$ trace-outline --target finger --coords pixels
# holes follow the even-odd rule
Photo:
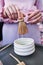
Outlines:
[[[38,18],[40,15],[41,17],[41,13],[38,13],[38,14],[32,17],[31,20]]]
[[[28,16],[34,12],[35,11],[29,11]]]
[[[16,5],[17,15],[18,13],[18,19],[21,15],[20,14],[20,10]]]
[[[5,11],[3,11],[3,17],[6,18],[7,18],[7,15]]]
[[[7,16],[5,12],[5,8],[2,8],[2,14],[3,18],[6,18]]]
[[[32,13],[29,17],[30,18],[31,18],[40,12],[37,10],[36,11]]]
[[[27,16],[23,13],[22,12],[24,18],[25,17]]]
[[[5,11],[8,17],[11,19],[11,15],[10,12],[8,8],[6,8]]]
[[[15,5],[12,5],[12,10],[13,8],[14,13],[17,13],[17,10]]]
[[[12,5],[12,9],[14,13],[14,19],[16,19],[17,21],[18,15],[17,10],[15,6],[16,5]]]
[[[14,19],[14,12],[12,6],[9,6],[9,10],[11,15],[11,18]]]
[[[34,24],[38,23],[42,16],[39,16],[39,17],[31,22],[29,23]]]
[[[18,14],[16,12],[14,15],[14,20],[17,20],[18,18]]]
[[[1,16],[4,17],[5,17],[4,14],[4,8],[2,8],[2,11]]]
[[[42,22],[42,16],[38,21],[38,22]]]
[[[8,8],[11,14],[14,13],[14,12],[11,6],[8,7]]]
[[[17,11],[15,6],[13,5],[11,6],[10,7],[10,8],[12,19],[17,19],[18,17]]]

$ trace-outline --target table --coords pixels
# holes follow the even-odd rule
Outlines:
[[[10,46],[10,47],[5,50],[1,52],[0,53],[0,59],[3,63],[3,65],[16,65],[18,63],[8,55],[10,54],[8,53],[11,53],[17,57],[17,59],[18,57],[20,61],[24,61],[26,64],[27,65],[43,65],[43,47],[40,46],[36,46],[36,50],[32,55],[24,57],[19,56],[14,53],[13,49],[13,45]]]

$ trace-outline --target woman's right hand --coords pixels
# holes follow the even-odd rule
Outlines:
[[[4,18],[8,18],[12,19],[17,20],[18,16],[16,6],[15,8],[15,4],[14,6],[13,4],[9,6],[4,8],[3,15]]]

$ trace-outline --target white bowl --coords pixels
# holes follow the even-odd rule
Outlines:
[[[34,40],[31,38],[20,38],[14,41],[14,52],[19,55],[23,56],[32,54],[35,50]]]

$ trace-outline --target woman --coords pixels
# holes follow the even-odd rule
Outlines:
[[[3,43],[2,43],[2,46],[6,45],[6,44],[12,43],[16,39],[20,37],[17,30],[18,29],[18,24],[16,19],[17,19],[17,8],[15,6],[17,6],[20,10],[25,16],[28,15],[28,18],[25,17],[25,21],[26,21],[27,27],[28,27],[29,31],[27,34],[23,35],[24,37],[30,37],[34,39],[36,44],[37,43],[37,44],[41,44],[41,42],[40,42],[40,34],[37,28],[37,25],[35,23],[41,22],[42,18],[41,18],[41,12],[39,10],[37,10],[37,6],[36,6],[36,3],[39,3],[39,5],[42,7],[42,5],[41,6],[43,0],[28,0],[27,1],[25,0],[23,1],[23,0],[20,0],[18,1],[18,0],[4,0],[4,1],[3,0],[0,0],[2,2],[3,1],[4,4],[4,6],[2,7],[2,10],[4,11],[3,14],[4,14],[4,18],[5,20],[4,21],[5,22],[3,26],[2,34],[3,33]],[[5,19],[7,15],[8,16],[8,19]],[[31,23],[35,25],[31,25]],[[33,14],[32,16],[31,14]],[[38,32],[36,33],[36,31]],[[6,15],[6,14],[8,14]],[[6,22],[8,22],[6,23]],[[40,9],[40,8],[39,8]],[[16,21],[15,20],[16,20]],[[29,24],[30,23],[30,24]],[[38,34],[37,34],[38,33]],[[36,34],[36,35],[35,35]]]

